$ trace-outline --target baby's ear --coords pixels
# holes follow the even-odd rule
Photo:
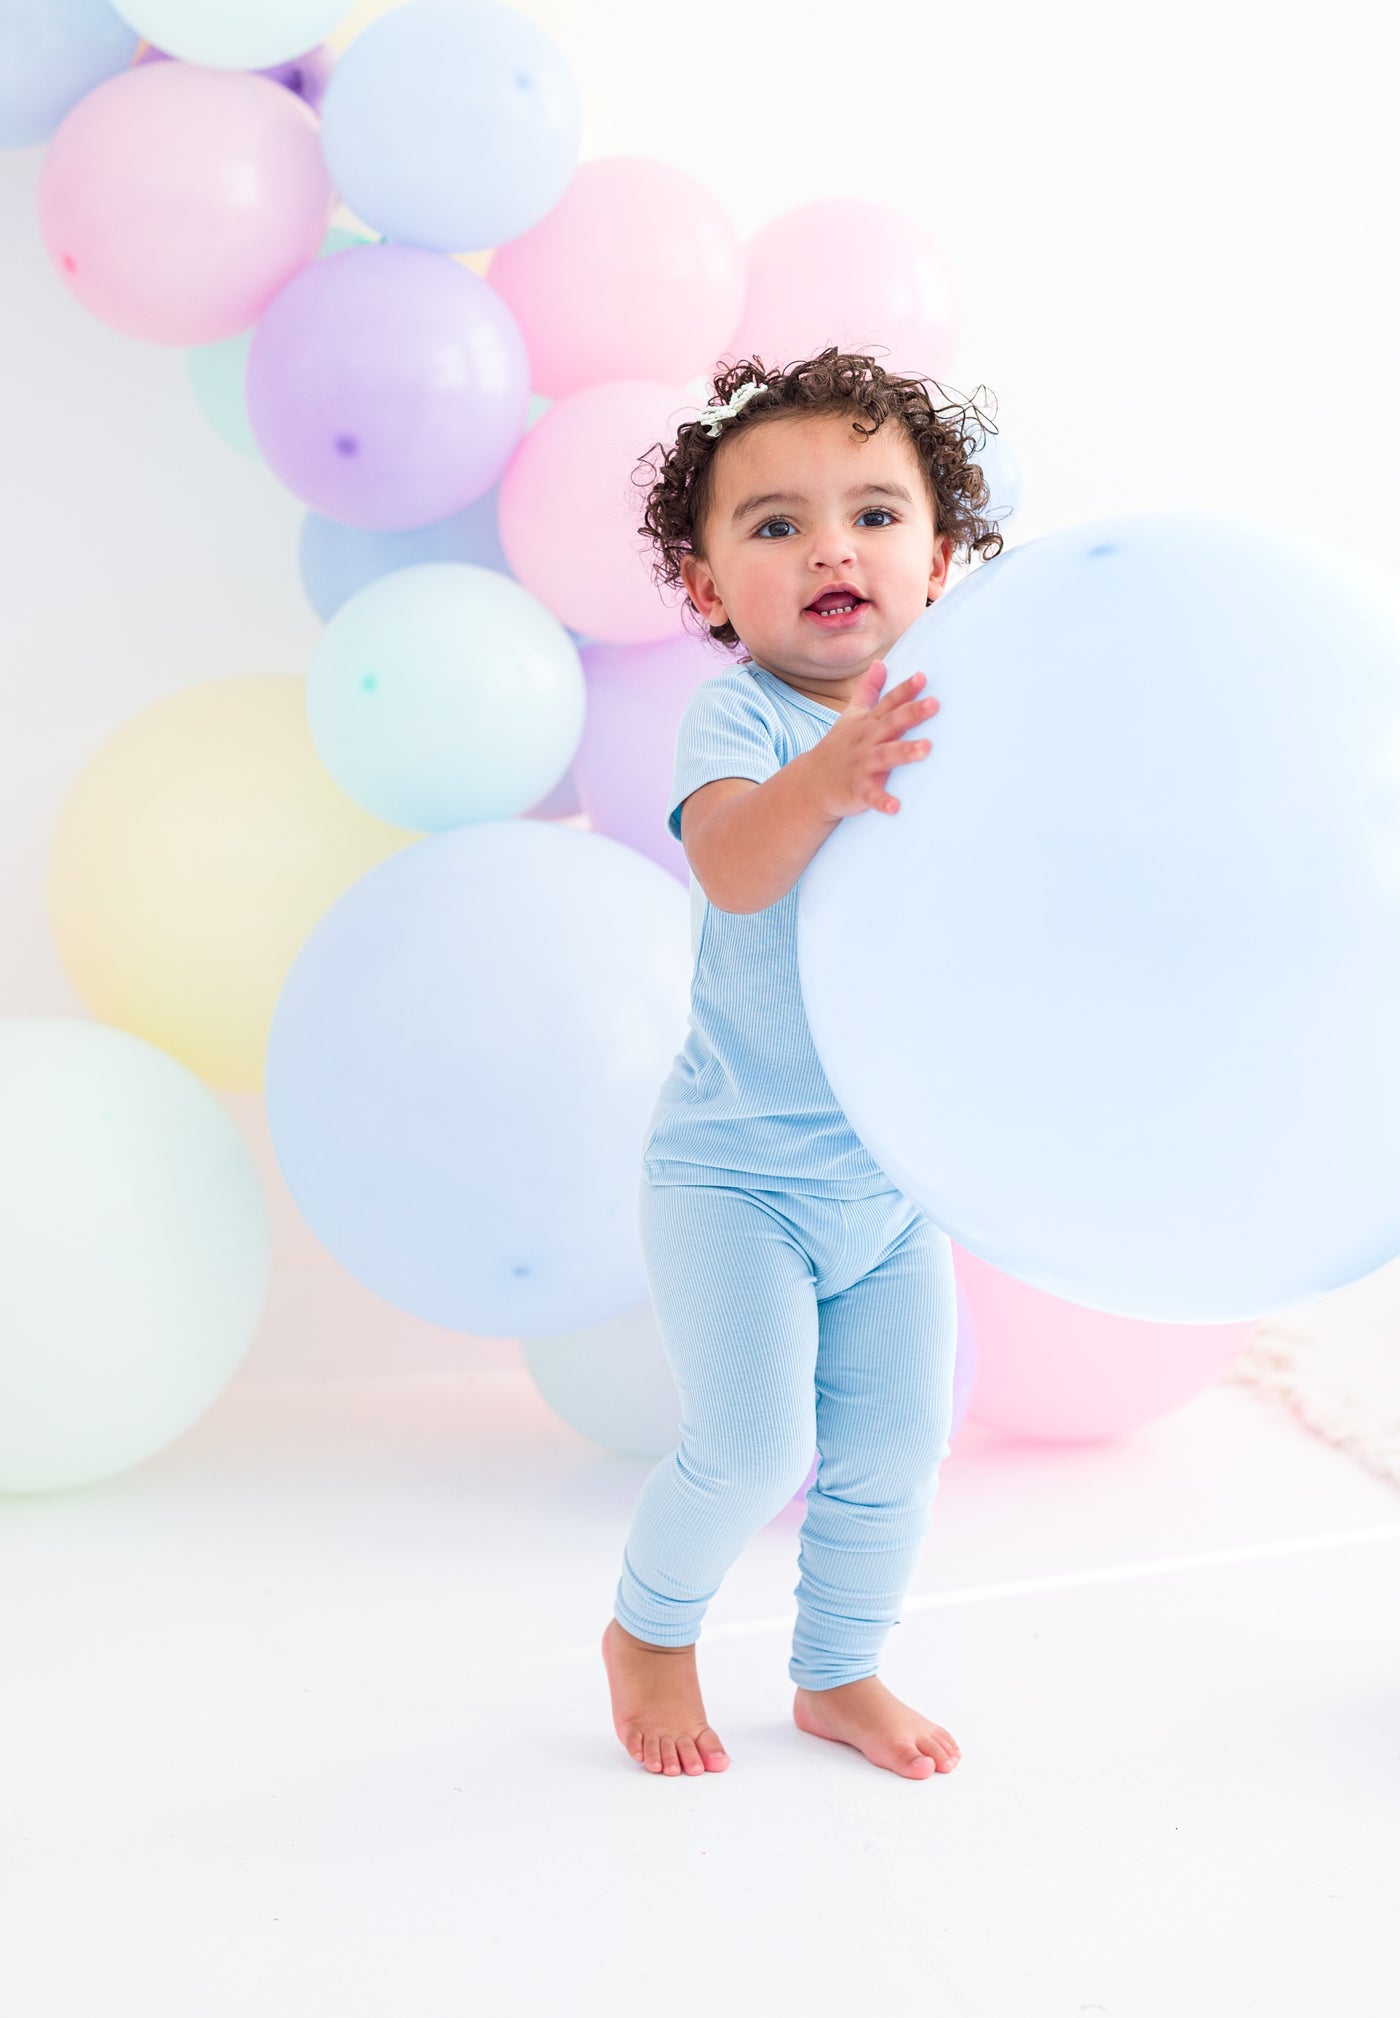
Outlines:
[[[713,628],[726,622],[727,618],[712,575],[704,562],[695,556],[686,555],[680,563],[681,578],[692,603],[704,620]]]

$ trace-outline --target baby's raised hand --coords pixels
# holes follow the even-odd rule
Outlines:
[[[904,730],[935,713],[941,704],[933,697],[914,698],[926,675],[919,671],[876,700],[885,671],[884,662],[874,661],[857,687],[848,706],[810,754],[824,811],[832,818],[858,813],[869,807],[891,814],[899,811],[899,802],[885,791],[890,769],[898,765],[922,760],[931,750],[928,740],[901,740]]]

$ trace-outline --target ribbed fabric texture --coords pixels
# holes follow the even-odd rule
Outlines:
[[[957,1296],[949,1237],[896,1189],[848,1201],[796,1189],[755,1188],[744,1171],[714,1171],[698,1185],[642,1183],[638,1210],[652,1302],[682,1407],[681,1445],[647,1476],[636,1504],[613,1610],[626,1630],[655,1645],[686,1645],[697,1640],[707,1605],[748,1538],[791,1499],[821,1452],[800,1535],[797,1621],[788,1673],[796,1684],[819,1691],[873,1674],[917,1561],[951,1427]]]
[[[739,1170],[780,1184],[800,1180],[806,1190],[837,1198],[858,1198],[887,1189],[890,1181],[855,1134],[836,1100],[814,1047],[801,997],[795,941],[800,881],[778,902],[753,915],[727,913],[710,904],[696,877],[690,883],[693,966],[688,1035],[656,1100],[643,1149],[644,1166],[653,1183],[688,1184],[713,1169]],[[681,838],[679,806],[699,786],[726,776],[763,781],[821,740],[840,713],[796,693],[768,670],[750,661],[704,680],[692,696],[678,730],[667,824]]]

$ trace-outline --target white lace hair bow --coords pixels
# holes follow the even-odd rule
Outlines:
[[[736,416],[754,395],[772,389],[761,381],[749,380],[741,384],[728,402],[703,409],[699,417],[699,425],[713,438],[718,437],[723,422]]]

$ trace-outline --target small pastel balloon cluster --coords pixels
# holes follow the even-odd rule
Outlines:
[[[0,1052],[16,1157],[0,1188],[13,1241],[5,1331],[42,1341],[2,1412],[0,1490],[40,1490],[118,1471],[181,1433],[230,1377],[261,1311],[271,1259],[267,1212],[243,1142],[207,1089],[265,1093],[273,1143],[297,1207],[334,1257],[392,1304],[465,1331],[551,1337],[648,1307],[632,1197],[637,1149],[653,1096],[685,1032],[690,962],[686,861],[664,824],[675,728],[692,691],[718,663],[657,594],[629,480],[640,453],[690,415],[725,348],[797,356],[836,343],[884,346],[894,367],[939,373],[955,342],[955,294],[938,246],[912,222],[870,203],[810,203],[770,223],[745,246],[712,193],[668,164],[628,156],[578,163],[581,107],[563,52],[539,26],[492,0],[114,0],[10,0],[0,13],[0,146],[42,146],[38,222],[56,277],[85,311],[127,337],[186,350],[195,398],[220,435],[302,503],[301,578],[325,629],[307,677],[262,672],[194,683],[125,722],[75,781],[54,832],[47,891],[56,946],[94,1022],[11,1024]],[[866,248],[858,267],[812,251],[851,231]],[[83,1265],[51,1270],[61,1221]],[[34,1368],[86,1404],[65,1418]]]

